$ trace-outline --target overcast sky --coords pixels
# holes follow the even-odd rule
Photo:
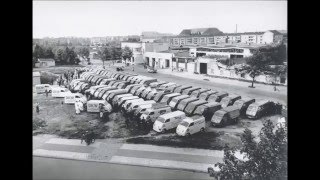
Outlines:
[[[118,2],[114,1],[68,1],[33,1],[33,38],[73,36],[80,37],[114,36],[131,35],[140,35],[142,31],[155,31],[165,33],[179,34],[183,29],[192,28],[215,27],[226,33],[235,32],[236,23],[238,25],[238,32],[255,31],[262,31],[275,29],[280,30],[287,30],[287,1],[203,1],[175,1],[171,2],[167,1],[122,1]]]

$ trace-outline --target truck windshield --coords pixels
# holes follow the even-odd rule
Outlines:
[[[183,121],[179,124],[185,127],[188,127],[189,125],[189,123],[185,121]]]
[[[248,109],[248,111],[255,112],[258,110],[258,106],[249,106]]]
[[[242,101],[236,101],[234,104],[235,106],[242,107],[242,105],[245,103]]]

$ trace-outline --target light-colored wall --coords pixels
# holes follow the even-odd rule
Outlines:
[[[152,66],[152,58],[155,58],[155,63],[156,61],[155,66],[157,68],[162,68],[162,65],[164,68],[166,64],[165,64],[166,59],[170,60],[169,61],[169,68],[171,68],[172,64],[172,60],[173,54],[171,53],[167,53],[151,52],[145,52],[143,58],[145,60],[147,56],[149,59],[149,66]]]
[[[33,85],[40,84],[41,84],[40,77],[41,76],[34,76],[33,79]]]
[[[273,43],[274,35],[271,31],[268,31],[264,33],[263,36],[263,44],[269,44]]]

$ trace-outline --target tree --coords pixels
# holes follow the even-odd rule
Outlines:
[[[104,62],[110,60],[112,58],[111,53],[111,51],[109,47],[104,47],[102,51],[98,51],[98,53],[100,57],[103,62],[103,66],[104,66]]]
[[[44,56],[44,49],[40,46],[37,44],[36,43],[33,53],[33,57],[37,59],[39,58],[43,58]]]
[[[118,47],[112,46],[111,47],[111,55],[113,60],[116,60],[121,58],[122,53],[122,49]]]
[[[81,48],[77,50],[77,53],[81,56],[87,58],[89,57],[90,51],[88,47],[81,47]]]
[[[259,135],[260,141],[258,142],[254,139],[257,138],[253,135],[251,130],[246,129],[241,136],[241,140],[243,144],[243,148],[240,148],[240,153],[244,154],[245,159],[240,159],[235,156],[235,149],[231,149],[227,147],[224,150],[224,158],[223,163],[218,163],[214,166],[219,167],[220,171],[216,171],[212,170],[215,178],[223,180],[228,179],[255,179],[259,180],[266,179],[287,179],[287,134],[286,127],[281,126],[276,129],[272,122],[268,119],[261,130]]]
[[[126,46],[125,46],[123,50],[122,51],[122,57],[124,60],[131,59],[131,58],[133,54],[130,48]]]
[[[237,70],[238,72],[243,73],[249,74],[252,79],[252,83],[250,87],[254,87],[254,82],[256,77],[262,74],[268,70],[268,66],[271,61],[270,60],[270,56],[268,56],[264,53],[260,52],[260,50],[253,52],[253,55],[247,58],[247,64],[243,66],[242,67],[242,68]]]

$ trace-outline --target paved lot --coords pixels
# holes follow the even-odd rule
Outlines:
[[[146,167],[125,165],[104,163],[92,162],[69,160],[61,159],[57,159],[38,157],[33,157],[33,180],[48,179],[53,179],[57,180],[64,179],[81,179],[86,180],[105,179],[103,180],[112,179],[213,179],[206,173],[201,173],[178,170],[167,169]]]

